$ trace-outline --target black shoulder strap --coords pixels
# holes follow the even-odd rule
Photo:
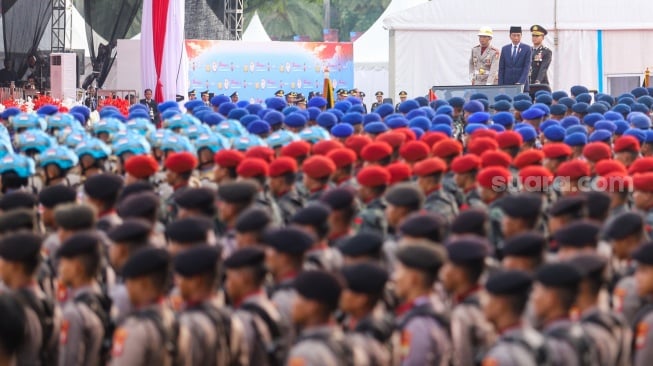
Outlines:
[[[402,329],[409,323],[409,321],[416,317],[422,316],[431,318],[435,320],[447,333],[449,337],[451,336],[450,323],[450,319],[446,315],[436,312],[429,304],[418,306],[409,311],[399,325],[399,328]]]
[[[541,366],[550,364],[549,355],[548,357],[549,351],[545,341],[543,341],[542,344],[538,345],[533,344],[522,337],[512,336],[502,337],[503,341],[521,346],[524,349],[530,354],[537,365]]]
[[[252,302],[248,302],[241,305],[240,309],[254,314],[264,321],[273,339],[277,339],[281,337],[281,331],[278,324],[272,318],[267,311],[260,306]]]
[[[150,309],[136,313],[136,316],[152,321],[159,333],[162,339],[164,347],[170,356],[173,362],[173,366],[179,364],[178,355],[178,348],[179,326],[176,317],[170,327],[165,325],[162,316],[157,311]]]
[[[550,337],[567,342],[572,346],[577,353],[579,365],[584,366],[591,366],[593,359],[592,355],[593,345],[586,331],[578,324],[572,324],[570,327],[566,328],[561,327],[549,333]]]
[[[99,319],[104,329],[104,335],[101,346],[100,353],[101,359],[105,361],[109,361],[109,355],[112,348],[112,339],[115,328],[111,315],[112,301],[110,297],[104,294],[98,294],[89,292],[85,292],[76,296],[73,300],[76,303],[84,303]]]
[[[231,345],[232,323],[230,314],[227,313],[218,308],[207,303],[202,303],[199,305],[188,309],[188,311],[197,311],[201,312],[207,316],[215,328],[218,339],[217,341],[220,342],[219,338],[222,338],[224,344],[221,349],[224,351],[229,352]],[[222,345],[218,344],[216,345],[219,347]]]
[[[388,315],[383,317],[376,318],[370,317],[366,318],[359,322],[355,329],[355,332],[365,334],[370,336],[375,339],[379,342],[385,344],[392,337],[393,331],[393,324],[391,319]]]
[[[302,335],[298,341],[307,340],[312,340],[317,341],[325,345],[336,357],[339,362],[339,365],[348,366],[355,366],[353,349],[351,345],[343,335],[338,336],[333,334],[312,334],[310,335]]]
[[[42,330],[41,345],[39,358],[44,365],[56,362],[55,357],[49,348],[49,342],[54,333],[54,310],[55,306],[53,300],[46,298],[40,299],[31,291],[27,289],[18,289],[15,293],[18,300],[25,306],[33,310],[37,316]]]

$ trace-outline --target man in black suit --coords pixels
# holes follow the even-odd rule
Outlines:
[[[511,44],[502,47],[499,64],[499,85],[506,85],[523,84],[525,93],[529,90],[529,82],[528,78],[532,59],[532,50],[530,46],[521,43],[522,30],[520,26],[511,26],[510,31]]]
[[[147,106],[149,110],[150,117],[153,123],[158,126],[159,122],[159,116],[157,103],[152,98],[153,93],[151,89],[145,89],[144,93],[145,99],[141,99],[139,104],[143,104]]]
[[[17,74],[13,69],[13,62],[9,59],[5,59],[4,62],[4,69],[0,70],[0,83],[4,85],[5,86],[9,86],[10,82],[15,82],[19,79]]]

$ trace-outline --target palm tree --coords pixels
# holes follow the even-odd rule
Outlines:
[[[271,36],[282,40],[292,40],[294,35],[308,35],[314,41],[322,41],[322,0],[246,0],[245,7],[246,24],[254,13],[257,10],[266,30]]]

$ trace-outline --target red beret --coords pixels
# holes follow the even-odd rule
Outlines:
[[[408,181],[412,176],[412,171],[411,167],[407,164],[403,162],[397,162],[392,164],[391,164],[386,167],[387,171],[391,174],[390,185],[397,183]]]
[[[457,174],[461,174],[480,169],[481,163],[481,159],[477,155],[473,154],[466,154],[466,155],[455,157],[451,164],[451,170]]]
[[[379,166],[367,166],[362,169],[356,176],[358,183],[363,186],[370,187],[376,187],[390,184],[391,176],[389,172],[388,172],[386,168]]]
[[[416,141],[410,141],[406,143],[401,147],[399,152],[401,157],[405,160],[409,162],[414,162],[422,160],[428,157],[430,152],[429,146],[424,142],[414,140]]]
[[[393,132],[396,133],[400,133],[406,136],[406,141],[412,141],[417,139],[417,138],[414,131],[407,127],[401,127],[403,128],[394,129]]]
[[[241,152],[236,150],[220,150],[214,155],[214,159],[215,163],[221,167],[226,168],[232,168],[238,166],[241,161],[245,159],[245,155]]]
[[[602,176],[606,175],[612,172],[616,172],[627,173],[627,169],[620,161],[612,159],[607,159],[597,162],[594,167],[594,170],[597,175]]]
[[[653,157],[642,157],[635,160],[630,166],[628,170],[628,174],[633,175],[640,173],[653,172]]]
[[[432,151],[433,155],[440,158],[446,158],[461,155],[463,148],[460,142],[456,140],[452,139],[443,140],[438,142],[433,146]]]
[[[635,137],[631,136],[622,136],[615,141],[614,146],[614,151],[615,153],[627,151],[636,152],[640,152],[640,143]]]
[[[376,162],[380,160],[390,156],[392,154],[393,150],[391,146],[388,143],[380,141],[376,141],[369,144],[363,148],[360,155],[362,159],[368,162]]]
[[[272,162],[269,166],[269,177],[278,177],[288,173],[297,173],[298,169],[297,163],[295,159],[288,157],[279,157]]]
[[[353,135],[345,140],[345,146],[351,149],[356,152],[357,156],[360,156],[362,149],[369,144],[372,143],[372,139],[366,135]]]
[[[395,149],[400,147],[407,140],[406,135],[400,132],[389,131],[381,134],[376,137],[375,141],[382,141],[387,143]]]
[[[164,164],[165,168],[173,172],[178,173],[185,173],[190,172],[194,170],[198,163],[197,159],[192,153],[188,152],[171,153],[166,159]]]
[[[472,139],[473,138],[488,137],[493,139],[495,141],[498,135],[498,132],[490,129],[486,129],[480,128],[476,130],[471,134]]]
[[[521,147],[523,143],[523,137],[518,132],[514,131],[505,131],[498,134],[496,139],[498,144],[501,149],[504,149],[516,147]]]
[[[274,158],[275,152],[271,148],[263,146],[255,146],[247,150],[245,154],[245,158],[259,158],[264,160],[268,163],[272,162]]]
[[[126,172],[135,177],[139,179],[143,179],[148,178],[155,174],[159,170],[159,166],[157,161],[153,157],[149,155],[135,155],[128,159],[125,164],[125,168]]]
[[[540,150],[534,149],[528,149],[518,154],[513,161],[513,165],[518,169],[522,169],[525,167],[535,165],[542,165],[544,157],[544,153]]]
[[[414,165],[413,170],[414,174],[418,176],[425,176],[444,172],[447,170],[447,166],[445,162],[440,158],[436,157],[431,157],[433,158],[426,159],[419,162]]]
[[[568,157],[572,155],[572,151],[570,146],[566,144],[557,142],[551,142],[553,143],[548,143],[543,146],[542,149],[545,157],[549,159],[555,159],[559,158]]]
[[[481,156],[481,166],[484,168],[491,166],[501,166],[507,168],[509,168],[512,162],[511,156],[507,153],[503,151],[499,150],[489,150],[484,152]]]
[[[355,163],[357,159],[356,153],[352,150],[347,148],[342,147],[337,149],[331,150],[326,156],[332,160],[337,168],[340,168],[351,165]]]
[[[532,190],[540,191],[550,186],[553,181],[554,176],[548,169],[542,166],[535,165],[527,166],[520,170],[518,174],[521,185],[528,191],[534,191]]]
[[[603,176],[600,176],[596,183],[597,189],[603,191],[611,193],[615,193],[627,191],[630,192],[633,188],[633,178],[626,173],[620,172],[611,172]]]
[[[571,179],[579,179],[590,175],[590,168],[587,162],[583,160],[578,159],[574,159],[561,163],[557,170],[557,176],[562,177],[567,177]]]
[[[305,141],[302,140],[298,141],[294,141],[285,146],[281,150],[281,156],[286,156],[294,158],[299,158],[308,156],[311,149],[311,145]]]
[[[475,154],[479,156],[483,154],[486,151],[494,150],[498,149],[498,144],[493,138],[487,137],[481,137],[477,138],[472,138],[469,143],[467,147],[467,152]]]
[[[314,179],[317,179],[327,177],[334,173],[336,167],[333,161],[327,157],[323,156],[312,156],[304,162],[302,167],[304,174]]]
[[[612,155],[612,152],[609,145],[603,142],[598,141],[592,142],[587,144],[583,149],[583,155],[587,160],[595,162],[606,159],[610,159]]]
[[[633,186],[634,190],[648,192],[653,192],[653,172],[644,173],[638,174],[633,177]]]
[[[265,160],[258,158],[246,158],[238,165],[237,172],[238,176],[245,178],[250,178],[259,176],[263,176],[267,177],[269,174],[269,164]]]
[[[506,191],[512,182],[512,176],[509,170],[503,167],[493,166],[482,169],[477,176],[477,180],[480,186],[500,192],[501,191]]]
[[[420,140],[424,142],[431,148],[432,148],[434,144],[438,142],[449,138],[447,135],[441,132],[433,131],[429,131],[422,135],[422,136]]]
[[[342,148],[343,144],[336,140],[322,140],[315,143],[312,148],[312,155],[327,155],[331,151],[335,149]]]

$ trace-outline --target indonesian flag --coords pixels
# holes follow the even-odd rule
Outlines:
[[[428,98],[429,102],[433,101],[438,99],[436,95],[431,88],[430,90],[429,88]]]
[[[184,25],[185,9],[184,0],[143,0],[143,7],[141,29],[141,47],[142,85],[143,89],[152,89],[154,93],[154,99],[159,103],[168,100],[175,100],[176,95],[186,95],[188,88],[188,80],[187,57],[184,42]]]

